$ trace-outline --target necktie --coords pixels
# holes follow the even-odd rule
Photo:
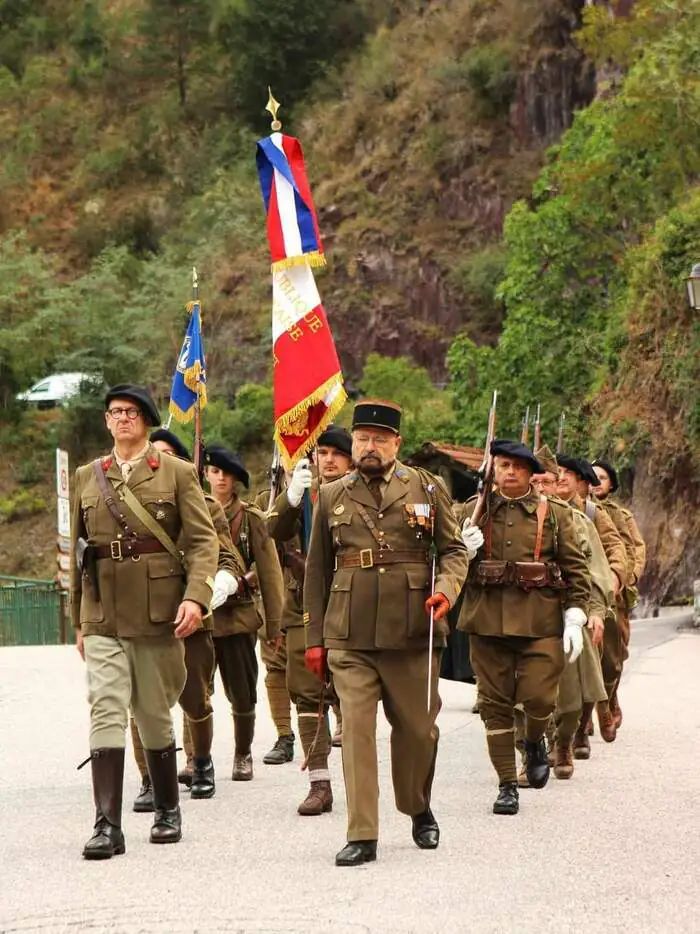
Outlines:
[[[382,498],[383,498],[381,486],[382,482],[381,479],[371,479],[368,484],[368,488],[374,499],[378,508],[381,507]]]

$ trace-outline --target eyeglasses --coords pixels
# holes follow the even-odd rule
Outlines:
[[[124,416],[125,416],[132,421],[141,415],[141,411],[135,407],[130,407],[126,408],[120,407],[113,407],[108,409],[107,413],[112,419],[117,420]]]
[[[355,442],[362,447],[366,447],[370,445],[380,448],[384,448],[390,445],[392,439],[388,437],[371,436],[356,434],[354,437]]]

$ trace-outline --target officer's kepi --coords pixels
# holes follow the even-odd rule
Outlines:
[[[401,417],[401,408],[396,404],[382,400],[364,400],[357,403],[354,409],[352,425],[353,430],[360,428],[380,428],[391,431],[398,435],[400,431]]]

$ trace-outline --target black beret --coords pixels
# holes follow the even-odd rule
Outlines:
[[[224,472],[232,475],[243,483],[247,489],[249,486],[249,475],[244,466],[240,458],[233,452],[220,444],[210,444],[205,447],[203,462],[205,466],[213,466],[218,468]]]
[[[617,472],[610,463],[597,457],[592,463],[593,467],[597,466],[603,469],[607,473],[611,483],[611,492],[615,492],[619,487],[619,482]],[[599,486],[599,481],[595,484]]]
[[[191,461],[191,457],[184,443],[172,432],[165,428],[159,428],[151,433],[150,438],[151,443],[158,441],[166,442],[172,448],[177,456],[186,460]]]
[[[595,487],[599,485],[599,481],[591,463],[584,458],[579,458],[582,472],[582,478],[591,485]]]
[[[503,439],[497,439],[491,442],[490,450],[491,456],[498,456],[516,458],[526,462],[534,474],[546,473],[545,468],[526,445],[520,442]]]
[[[134,402],[140,409],[145,421],[152,426],[158,425],[161,421],[159,411],[150,393],[145,387],[132,384],[117,384],[109,389],[105,398],[105,409],[109,408],[111,402],[116,398],[123,398]]]
[[[396,404],[382,400],[363,400],[355,405],[352,424],[353,430],[359,427],[374,427],[386,429],[398,434],[400,433],[401,413],[401,408]]]
[[[587,483],[597,485],[598,481],[592,468],[589,462],[583,458],[579,458],[563,453],[556,454],[559,466],[569,470],[575,474],[578,478]]]
[[[319,437],[317,441],[317,446],[328,446],[333,447],[342,453],[351,456],[352,450],[352,438],[349,432],[340,426],[331,423]]]

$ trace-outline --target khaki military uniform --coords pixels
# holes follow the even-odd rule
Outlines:
[[[617,616],[620,633],[622,663],[629,657],[628,649],[630,634],[629,612],[636,604],[638,598],[637,583],[643,571],[646,557],[646,547],[632,513],[613,499],[607,497],[597,501],[597,507],[603,507],[612,520],[624,544],[627,558],[627,582],[617,598]]]
[[[435,722],[439,710],[438,679],[441,647],[445,644],[447,625],[444,620],[435,623],[430,712],[426,710],[428,671],[429,618],[424,606],[431,589],[430,528],[419,522],[418,513],[432,507],[437,555],[435,591],[444,594],[453,606],[459,594],[468,568],[467,554],[447,493],[438,479],[397,462],[379,485],[376,498],[366,480],[356,471],[321,487],[313,522],[304,589],[306,647],[324,645],[343,715],[343,764],[348,810],[348,841],[378,839],[378,788],[376,738],[377,707],[380,699],[391,726],[392,775],[397,808],[405,814],[418,815],[429,808],[439,734]]]
[[[184,642],[173,635],[173,625],[180,603],[185,599],[199,603],[206,610],[210,603],[218,553],[216,533],[193,465],[149,447],[144,456],[137,461],[126,482],[132,493],[174,542],[184,535],[187,576],[181,563],[167,552],[117,495],[125,480],[114,455],[102,459],[107,481],[117,489],[116,503],[129,525],[128,535],[112,516],[99,489],[92,464],[77,469],[72,527],[71,612],[73,625],[83,631],[91,718],[90,749],[105,747],[124,748],[129,705],[132,709],[146,749],[159,750],[169,746],[174,738],[170,710],[181,695],[186,679]],[[82,537],[98,550],[96,565],[97,590],[87,572],[82,572],[75,560],[75,547]],[[129,556],[128,544],[132,534],[153,550]]]
[[[279,496],[267,516],[268,530],[281,549],[285,581],[285,601],[282,622],[282,628],[285,634],[287,668],[286,672],[287,686],[291,699],[297,708],[300,738],[306,757],[312,751],[308,766],[312,780],[328,780],[328,757],[330,750],[328,726],[328,704],[323,685],[305,666],[305,636],[302,605],[305,557],[303,553],[303,506],[291,507],[286,489]],[[325,725],[318,729],[319,715],[325,720]]]
[[[533,489],[519,499],[509,499],[497,493],[491,495],[482,526],[486,540],[471,566],[458,628],[470,633],[471,661],[478,680],[480,714],[485,724],[490,757],[501,784],[516,782],[513,707],[521,703],[525,713],[525,734],[529,742],[539,742],[555,707],[558,685],[565,663],[562,642],[564,609],[577,607],[588,613],[591,584],[585,557],[581,551],[570,508],[553,498],[541,498]],[[551,585],[529,589],[514,582],[488,584],[484,583],[488,561],[508,562],[509,571],[525,576],[528,567],[517,570],[519,562],[526,566],[535,560],[538,531],[538,506],[544,501],[547,507],[543,522],[539,561],[549,566],[547,581],[554,585],[560,572],[565,587]],[[464,516],[470,516],[476,502],[473,498],[462,510]]]
[[[236,530],[234,543],[242,556],[246,569],[254,570],[260,597],[249,587],[240,587],[237,593],[214,611],[214,641],[216,660],[226,695],[232,707],[238,747],[240,729],[246,733],[246,739],[242,745],[249,747],[248,736],[251,741],[257,695],[258,664],[255,649],[258,631],[264,626],[266,640],[275,639],[279,632],[283,603],[283,578],[275,546],[267,531],[264,514],[254,506],[236,498],[225,507],[226,518],[230,528]],[[258,603],[261,598],[264,609],[264,618]],[[242,724],[243,719],[250,721],[247,725]]]
[[[590,631],[584,627],[583,651],[574,664],[566,664],[559,682],[555,719],[557,741],[568,747],[578,728],[585,705],[590,705],[591,711],[594,704],[607,699],[598,649],[593,645]],[[579,509],[572,507],[572,514],[581,549],[586,559],[591,578],[591,595],[588,611],[589,618],[595,616],[605,620],[614,604],[614,591],[615,583],[598,534],[593,524]]]

